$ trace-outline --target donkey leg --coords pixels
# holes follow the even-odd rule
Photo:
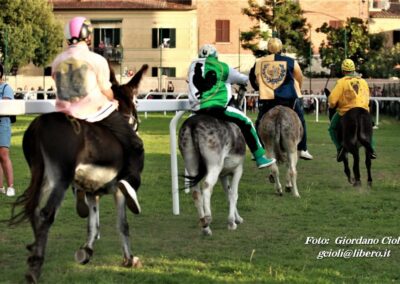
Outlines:
[[[235,190],[236,193],[235,194],[236,197],[235,202],[235,222],[236,224],[240,224],[244,222],[244,219],[240,216],[237,208],[238,192],[240,179],[241,179],[243,171],[243,165],[240,165],[240,170],[238,167],[237,172],[235,172],[232,178],[232,190]]]
[[[129,231],[129,225],[127,219],[125,203],[125,197],[119,189],[114,193],[114,197],[117,209],[117,228],[119,231],[122,245],[123,257],[123,261],[122,265],[125,267],[141,267],[142,265],[138,257],[134,257],[131,248],[130,238]]]
[[[279,179],[279,169],[277,163],[275,163],[270,167],[271,169],[271,173],[274,179],[275,184],[274,187],[278,195],[279,194],[281,196],[283,195],[282,190],[282,186]]]
[[[31,253],[27,261],[29,267],[25,277],[28,283],[37,283],[41,273],[41,269],[44,262],[46,245],[47,245],[48,235],[50,228],[54,222],[56,213],[64,197],[64,194],[68,185],[53,184],[45,181],[40,191],[40,199],[33,215],[30,219],[34,234],[35,242],[27,247]]]
[[[231,186],[229,180],[229,176],[227,175],[220,177],[221,183],[225,192],[229,207],[228,220],[228,229],[233,230],[237,229],[236,228],[235,219],[235,210],[232,208],[231,203]]]
[[[298,192],[297,183],[297,168],[296,170],[297,161],[298,157],[297,152],[293,152],[288,155],[289,159],[288,164],[288,168],[289,182],[292,186],[292,191],[294,196],[299,198],[300,196]]]
[[[212,235],[212,232],[209,226],[212,221],[211,206],[211,196],[215,185],[218,180],[219,174],[221,171],[221,167],[210,167],[204,181],[204,187],[202,191],[203,198],[204,214],[204,218],[200,220],[203,228],[202,231],[204,235]]]
[[[353,171],[355,180],[353,185],[356,187],[361,186],[360,174],[360,170],[359,166],[360,158],[358,149],[356,149],[353,154]]]
[[[344,173],[346,174],[348,182],[351,184],[353,184],[353,181],[351,177],[351,174],[349,166],[347,154],[346,153],[343,157]]]
[[[372,182],[371,165],[371,158],[368,152],[368,150],[366,150],[366,154],[365,163],[367,170],[368,180],[367,180],[369,188],[370,187],[372,186]]]
[[[88,213],[89,213],[87,225],[87,233],[88,231],[87,241],[80,249],[76,251],[75,255],[75,259],[78,263],[83,264],[87,264],[90,260],[93,254],[93,247],[95,240],[99,238],[99,201],[98,197],[92,194],[86,194],[86,200],[88,208]]]
[[[231,187],[228,189],[229,209],[228,225],[228,229],[233,230],[237,229],[237,224],[239,224],[243,223],[243,219],[239,214],[237,207],[238,194],[238,190],[240,179],[242,175],[243,171],[242,164],[235,169],[235,170],[232,177]]]

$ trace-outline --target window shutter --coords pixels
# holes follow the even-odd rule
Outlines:
[[[221,42],[222,40],[222,21],[220,20],[216,20],[216,42]]]
[[[223,41],[225,42],[229,42],[230,40],[230,22],[229,20],[225,20],[224,22],[223,20]]]
[[[176,48],[176,29],[170,29],[170,48]]]
[[[230,21],[228,20],[216,20],[216,42],[229,42],[230,40]]]
[[[152,31],[152,48],[158,48],[158,30],[157,28],[153,28]]]

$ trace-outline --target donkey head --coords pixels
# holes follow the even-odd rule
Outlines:
[[[110,81],[112,84],[112,89],[114,94],[114,98],[119,101],[119,112],[131,122],[129,123],[135,126],[135,130],[137,130],[138,124],[137,112],[136,107],[134,102],[138,93],[139,84],[142,79],[144,74],[148,71],[148,65],[144,64],[141,68],[130,81],[125,84],[120,85],[117,80],[113,68],[109,64],[110,70]],[[134,121],[131,121],[132,117]]]

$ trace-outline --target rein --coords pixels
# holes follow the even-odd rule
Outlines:
[[[71,116],[68,115],[66,116],[70,123],[71,123],[73,130],[77,136],[78,135],[81,133],[81,126],[79,121],[75,118]]]

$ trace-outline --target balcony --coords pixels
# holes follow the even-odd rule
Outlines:
[[[114,47],[98,48],[98,47],[93,49],[94,52],[101,55],[111,62],[117,62],[121,64],[123,60],[123,48],[121,47]]]

